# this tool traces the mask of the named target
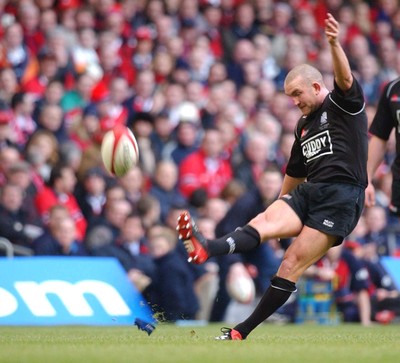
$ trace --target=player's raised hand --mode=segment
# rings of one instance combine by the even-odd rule
[[[329,42],[329,43],[333,44],[337,42],[338,40],[339,33],[340,29],[339,24],[333,16],[332,14],[328,13],[326,18],[325,21],[325,33]]]

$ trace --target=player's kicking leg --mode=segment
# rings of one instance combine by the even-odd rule
[[[179,233],[179,237],[183,242],[185,248],[188,254],[188,261],[192,263],[199,264],[205,263],[209,256],[207,249],[207,241],[204,237],[199,231],[197,226],[194,221],[191,217],[189,212],[184,212],[180,214],[178,219],[176,228]]]
[[[179,233],[179,238],[182,240],[188,254],[188,261],[197,264],[203,264],[209,257],[237,253],[247,252],[252,250],[260,244],[261,240],[260,235],[257,230],[249,225],[237,228],[236,230],[220,238],[213,240],[207,240],[199,231],[197,226],[191,217],[189,212],[185,211],[179,216],[176,229]]]

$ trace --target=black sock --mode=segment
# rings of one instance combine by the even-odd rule
[[[247,225],[242,228],[238,228],[238,229],[220,238],[213,240],[207,240],[207,249],[210,256],[226,255],[227,254],[247,252],[252,250],[257,247],[260,243],[260,236],[257,230],[250,226],[251,225]]]
[[[285,279],[276,276],[271,279],[271,285],[264,294],[254,311],[245,321],[237,325],[234,329],[240,332],[244,340],[248,335],[254,329],[271,315],[288,300],[292,292],[296,291],[295,283]]]

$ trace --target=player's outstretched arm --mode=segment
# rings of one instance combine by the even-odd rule
[[[291,191],[298,185],[305,181],[305,178],[298,178],[290,177],[290,176],[286,174],[284,177],[283,183],[279,197],[281,197],[286,194],[287,194]]]
[[[365,202],[365,206],[368,207],[375,205],[375,189],[372,183],[373,178],[381,162],[383,161],[386,149],[386,141],[381,139],[374,135],[373,135],[369,141],[368,158],[367,173],[368,171],[368,186],[366,190]]]
[[[331,52],[333,63],[333,69],[335,77],[335,80],[340,89],[344,91],[348,90],[352,85],[353,81],[353,77],[351,71],[350,65],[346,55],[342,47],[338,38],[339,37],[340,29],[339,23],[336,20],[332,15],[333,14],[328,13],[325,22],[325,34],[330,45]]]

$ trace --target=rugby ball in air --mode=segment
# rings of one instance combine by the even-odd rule
[[[139,159],[139,151],[137,142],[135,137],[131,130],[125,126],[121,125],[117,125],[112,129],[106,132],[103,137],[101,145],[101,155],[103,163],[107,171],[113,175],[119,177],[124,176],[132,167],[138,163]]]
[[[254,281],[243,265],[239,264],[234,264],[236,265],[231,266],[226,279],[226,288],[229,295],[232,299],[242,304],[248,304],[252,302],[255,298],[255,294],[256,294]]]

